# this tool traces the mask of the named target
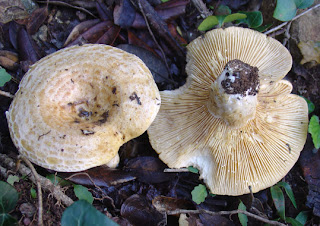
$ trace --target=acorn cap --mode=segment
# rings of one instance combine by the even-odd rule
[[[188,77],[185,85],[176,90],[160,92],[162,101],[160,110],[155,120],[149,128],[148,133],[152,147],[159,153],[159,157],[171,168],[177,168],[193,166],[199,169],[201,177],[213,194],[226,195],[240,195],[250,192],[249,185],[254,193],[273,185],[283,178],[293,166],[297,160],[306,140],[308,123],[308,108],[304,99],[296,95],[290,94],[292,87],[291,83],[282,79],[290,70],[292,63],[291,56],[287,49],[274,39],[253,30],[234,27],[224,29],[215,29],[196,39],[188,45],[187,65],[186,69]],[[258,72],[260,86],[256,88],[257,93],[243,97],[239,94],[219,94],[220,87],[215,86],[218,77],[222,75],[228,62],[235,59],[248,64]],[[252,111],[248,113],[247,121],[239,121],[231,125],[232,120],[225,120],[224,115],[214,114],[219,111],[209,102],[218,96],[223,96],[227,110],[234,110],[241,113],[227,115],[236,120],[248,111],[246,105],[240,103],[253,103]],[[230,100],[237,102],[237,107],[233,104]],[[249,102],[244,98],[251,97]],[[245,93],[252,91],[251,87]],[[214,91],[213,87],[219,87]]]
[[[63,49],[45,57],[32,66],[20,83],[19,88],[9,109],[6,113],[10,132],[13,141],[20,153],[36,164],[46,168],[58,171],[79,171],[104,164],[115,166],[119,162],[118,150],[121,145],[129,140],[138,136],[145,132],[155,117],[160,107],[160,97],[158,89],[149,70],[139,58],[122,50],[106,45],[90,44],[92,45],[74,46]]]

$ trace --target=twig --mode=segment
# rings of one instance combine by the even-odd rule
[[[89,11],[84,8],[72,5],[65,2],[59,1],[49,1],[49,4],[55,5],[59,5],[68,7],[76,9],[84,12],[95,18],[97,18],[96,16]],[[47,1],[36,1],[39,3],[47,3]]]
[[[15,98],[13,97],[15,96],[10,93],[5,91],[0,90],[0,95],[11,98]]]
[[[180,58],[179,62],[184,62],[185,58],[185,54],[183,49],[178,43],[169,31],[169,30],[166,23],[161,18],[155,10],[150,4],[147,0],[131,0],[131,1],[136,8],[139,8],[138,1],[139,1],[141,6],[143,9],[148,20],[150,24],[155,30],[163,40],[167,42],[173,50],[175,52],[176,56]]]
[[[162,57],[167,69],[168,73],[170,74],[169,66],[168,65],[165,54],[163,50],[156,39],[151,29],[147,18],[144,12],[144,10],[141,4],[141,1],[139,0],[137,0],[139,8],[143,16],[149,32],[158,48],[161,52]]]
[[[200,14],[202,18],[205,18],[213,14],[208,10],[208,9],[202,0],[191,0],[194,6],[196,7]]]
[[[64,193],[61,189],[60,186],[56,186],[48,179],[40,175],[38,175],[39,180],[41,184],[42,188],[48,191],[53,194],[53,195],[58,201],[63,203],[64,205],[69,206],[73,203],[72,199],[66,195]],[[0,162],[1,166],[3,164],[8,167],[12,169],[16,169],[16,164],[14,160],[4,154],[0,154]],[[21,164],[19,168],[19,172],[24,176],[28,176],[32,182],[36,184],[37,181],[31,172],[31,170],[27,167],[25,165]]]
[[[168,168],[164,169],[164,172],[167,173],[174,173],[187,172],[191,172],[186,168],[175,169],[173,168]]]
[[[305,11],[294,17],[291,21],[293,21],[297,19],[307,13],[314,9],[319,7],[320,5],[320,4],[318,4],[314,6]],[[272,29],[265,32],[263,33],[267,35],[273,32],[278,30],[283,27],[289,23],[289,21],[285,22]]]
[[[179,210],[167,211],[166,210],[166,214],[170,215],[185,214],[208,214],[213,216],[216,215],[230,215],[237,214],[239,213],[244,214],[255,219],[271,225],[286,226],[285,224],[279,222],[266,219],[257,215],[251,213],[247,211],[241,210],[224,211],[214,212],[208,210],[202,209],[197,210],[193,210],[177,209]]]
[[[38,225],[41,226],[43,225],[43,216],[42,218],[43,212],[43,207],[42,194],[41,185],[38,173],[37,172],[31,162],[25,157],[21,155],[19,155],[18,158],[22,160],[28,165],[32,172],[34,177],[35,177],[37,188],[38,206]]]

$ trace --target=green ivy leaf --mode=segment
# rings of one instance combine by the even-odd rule
[[[194,187],[193,191],[191,192],[192,196],[192,200],[196,203],[199,204],[203,202],[204,202],[204,201],[207,196],[208,195],[207,190],[205,186],[201,184],[197,185],[199,186]]]
[[[284,188],[286,192],[286,193],[296,209],[297,209],[297,207],[293,192],[291,187],[288,183],[284,182],[278,182],[278,184],[277,185]]]
[[[316,149],[319,149],[320,147],[320,132],[319,117],[315,115],[313,115],[310,120],[309,122],[308,131],[311,135],[313,142],[314,145]]]
[[[248,12],[240,11],[239,13],[245,14],[247,17],[247,18],[239,20],[237,20],[237,22],[242,23],[249,24],[247,25],[251,28],[256,28],[262,25],[263,21],[263,17],[261,12],[259,11]]]
[[[303,97],[307,103],[308,107],[308,112],[309,114],[313,112],[315,108],[315,105],[308,99],[304,97]]]
[[[94,199],[93,198],[92,194],[89,192],[87,188],[81,185],[74,185],[74,192],[78,199],[79,197],[79,200],[85,200],[89,203],[92,204]]]
[[[16,222],[17,222],[15,218],[14,219],[11,215],[7,214],[14,209],[17,203],[19,196],[19,195],[15,188],[11,185],[5,182],[1,181],[0,182],[0,225],[12,225]]]
[[[19,177],[15,175],[16,176],[10,175],[9,175],[7,179],[7,183],[8,183],[13,186],[15,182],[19,182],[20,178]]]
[[[244,214],[240,213],[238,213],[238,217],[240,222],[242,226],[247,226],[248,221],[248,217]],[[244,211],[246,210],[246,206],[244,205],[242,201],[241,200],[238,206],[239,211],[240,210],[244,210]]]
[[[278,185],[275,185],[271,187],[270,190],[273,201],[279,215],[283,221],[285,218],[285,202],[283,193],[281,189]]]
[[[295,219],[303,225],[305,225],[307,221],[309,213],[309,211],[301,211],[296,217]]]
[[[18,193],[14,187],[7,183],[2,181],[0,181],[0,213],[8,213],[14,209],[17,203],[19,197]]]
[[[198,30],[201,31],[206,31],[211,29],[218,24],[219,24],[218,18],[215,16],[209,16],[203,20],[198,27]]]
[[[113,221],[109,218],[100,212],[85,200],[79,200],[75,202],[65,210],[62,216],[61,221],[61,226],[80,225],[102,225],[113,226],[117,226],[118,224]]]
[[[292,19],[296,14],[297,9],[294,0],[277,0],[277,4],[274,12],[273,17],[281,21],[288,21]]]
[[[294,0],[296,7],[300,9],[304,9],[310,7],[314,2],[314,0]]]
[[[11,75],[8,73],[7,73],[5,69],[0,67],[0,87],[4,86],[5,83],[11,80]]]
[[[304,225],[300,223],[300,222],[293,218],[289,217],[288,217],[285,219],[286,223],[289,223],[293,226],[302,226]]]
[[[190,172],[198,174],[196,173],[199,173],[199,170],[196,168],[192,166],[189,166],[188,169]]]

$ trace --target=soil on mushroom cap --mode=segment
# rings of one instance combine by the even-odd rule
[[[257,67],[253,67],[239,60],[235,59],[228,62],[226,66],[225,65],[225,70],[231,69],[232,70],[232,74],[229,73],[231,72],[226,72],[226,75],[227,79],[223,80],[221,84],[227,94],[241,94],[242,96],[251,95],[255,96],[258,92],[259,82],[258,68]],[[232,76],[235,78],[233,82],[232,79],[227,77]]]

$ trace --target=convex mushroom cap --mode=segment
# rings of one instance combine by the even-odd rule
[[[231,27],[226,29],[215,29],[196,39],[188,45],[187,64],[186,69],[188,77],[185,85],[176,90],[160,92],[162,100],[161,108],[155,120],[148,130],[149,138],[153,148],[159,153],[159,157],[170,167],[177,168],[193,166],[198,168],[201,176],[213,194],[226,195],[240,195],[250,192],[249,185],[255,193],[276,183],[285,176],[297,160],[306,140],[308,121],[308,111],[306,102],[299,96],[291,94],[292,86],[290,82],[281,79],[288,73],[292,65],[292,59],[289,51],[276,40],[258,32],[248,29]]]
[[[32,66],[23,78],[13,101],[7,113],[7,118],[12,139],[21,154],[25,156],[34,163],[43,167],[58,171],[79,171],[104,164],[115,166],[119,160],[117,152],[120,146],[127,141],[144,133],[156,116],[160,106],[160,95],[151,73],[145,65],[138,57],[116,48],[105,45],[90,44],[81,46],[75,46],[63,49],[45,57]]]

